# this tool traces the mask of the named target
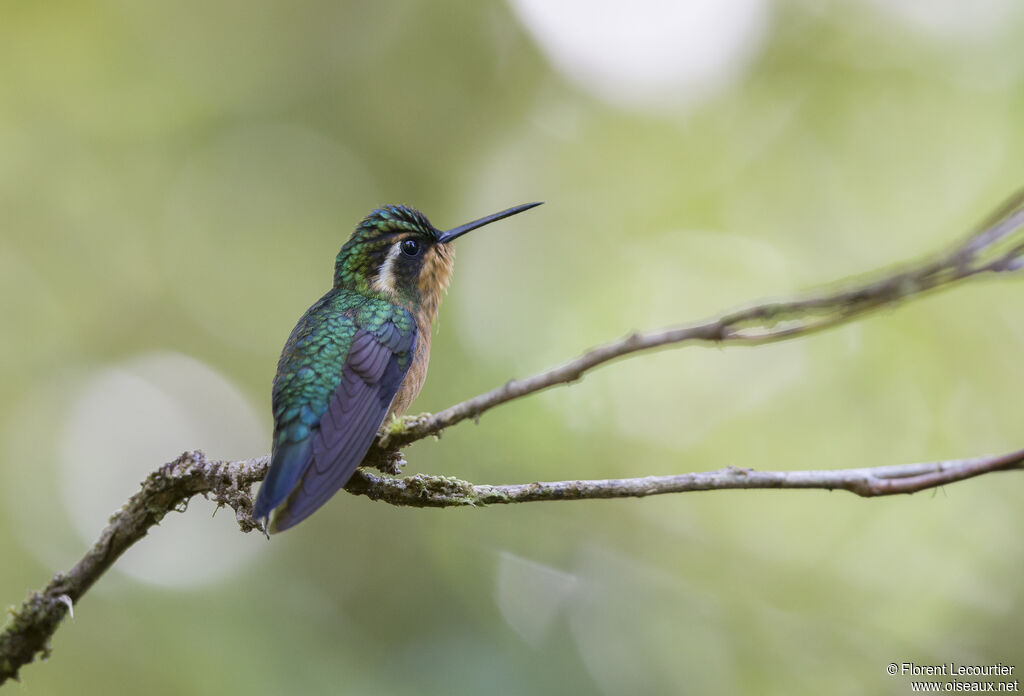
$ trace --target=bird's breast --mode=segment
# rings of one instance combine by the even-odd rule
[[[442,297],[450,282],[454,259],[454,251],[447,244],[437,244],[432,246],[428,252],[419,276],[417,289],[418,303],[405,307],[415,318],[418,334],[413,360],[404,380],[392,403],[389,416],[403,414],[419,393],[426,379],[429,360],[433,322],[437,314]]]
[[[417,317],[417,328],[418,334],[412,362],[401,385],[392,402],[388,417],[404,414],[421,390],[426,378],[430,354],[432,320],[424,321]]]

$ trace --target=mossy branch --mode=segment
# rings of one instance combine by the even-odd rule
[[[397,475],[400,462],[399,447],[429,436],[504,403],[554,386],[578,381],[590,370],[613,360],[663,347],[691,343],[755,345],[791,339],[852,321],[873,310],[897,305],[916,297],[983,274],[1011,274],[1024,268],[1024,197],[1022,190],[990,218],[989,222],[946,253],[833,290],[828,290],[793,300],[763,303],[691,324],[632,335],[588,351],[576,359],[527,378],[516,380],[432,415],[404,419],[386,425],[363,464]],[[841,470],[764,472],[733,468],[710,472],[636,478],[499,485],[477,485],[444,476],[383,477],[361,468],[345,488],[350,492],[395,505],[423,507],[472,507],[533,501],[620,498],[708,490],[782,488],[846,490],[865,497],[912,493],[993,472],[1024,467],[1024,449],[1006,454],[979,458]],[[123,553],[169,512],[180,510],[192,496],[203,495],[234,510],[243,532],[259,528],[252,519],[251,486],[265,477],[269,456],[234,462],[209,460],[200,451],[188,452],[150,474],[137,492],[111,519],[92,548],[70,571],[56,575],[44,590],[31,593],[0,634],[0,684],[17,676],[20,668],[40,655],[49,656],[51,636],[74,605]]]

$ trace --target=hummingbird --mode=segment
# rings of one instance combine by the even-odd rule
[[[336,257],[333,287],[306,311],[292,331],[282,351],[271,391],[274,426],[271,462],[254,506],[253,515],[270,533],[286,530],[308,517],[348,482],[368,451],[381,424],[390,417],[403,414],[423,387],[429,362],[432,325],[452,275],[454,256],[453,241],[470,231],[542,204],[535,202],[510,208],[445,231],[437,230],[421,212],[408,206],[387,205],[374,210],[359,223]]]

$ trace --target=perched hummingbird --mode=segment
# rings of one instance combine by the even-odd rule
[[[270,531],[282,531],[304,520],[344,486],[363,459],[384,419],[405,411],[423,386],[428,367],[432,324],[452,274],[454,253],[451,242],[469,231],[540,205],[532,203],[511,208],[443,232],[435,228],[421,212],[405,206],[385,206],[372,211],[357,227],[336,258],[333,287],[303,314],[284,346],[272,387],[274,427],[271,464],[253,509],[253,517],[265,524],[274,511]]]

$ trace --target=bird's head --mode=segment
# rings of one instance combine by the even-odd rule
[[[374,210],[359,223],[349,241],[341,248],[336,261],[334,285],[364,294],[373,294],[414,311],[426,307],[431,315],[450,281],[454,258],[453,241],[469,231],[541,204],[531,203],[514,207],[446,231],[436,229],[421,212],[410,207],[389,205]]]

